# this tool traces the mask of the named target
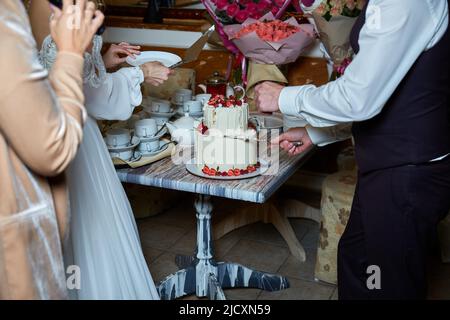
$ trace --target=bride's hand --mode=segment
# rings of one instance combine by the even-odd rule
[[[166,67],[159,62],[150,62],[144,64],[140,66],[143,72],[145,80],[145,82],[155,86],[158,86],[165,82],[168,78],[173,72],[174,71]]]
[[[106,68],[108,69],[115,68],[125,62],[128,56],[135,58],[135,55],[140,55],[140,46],[134,46],[124,42],[117,45],[113,43],[108,50],[103,56],[103,60]]]
[[[105,16],[98,10],[93,2],[85,0],[78,0],[75,5],[74,5],[72,0],[63,0],[63,6],[62,10],[52,5],[53,15],[50,24],[51,35],[59,51],[71,52],[76,54],[83,55],[83,54],[91,43],[94,35],[102,24]]]

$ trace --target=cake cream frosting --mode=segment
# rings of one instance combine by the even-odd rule
[[[202,170],[207,169],[212,169],[214,175],[235,175],[244,174],[252,171],[257,164],[257,135],[255,129],[248,129],[249,108],[248,104],[240,100],[231,99],[224,99],[216,96],[204,105],[204,115],[203,122],[196,131],[195,148],[197,163],[198,167]]]

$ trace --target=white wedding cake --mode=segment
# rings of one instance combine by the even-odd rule
[[[202,122],[196,130],[195,149],[197,162],[197,166],[206,174],[214,176],[237,176],[250,173],[256,170],[259,165],[257,159],[257,135],[255,130],[248,128],[249,108],[248,104],[241,100],[237,100],[232,97],[226,99],[222,96],[217,96],[212,98],[204,106],[204,117]]]

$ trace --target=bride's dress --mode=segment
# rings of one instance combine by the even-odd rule
[[[117,175],[95,119],[116,120],[124,120],[130,117],[135,106],[141,103],[142,98],[140,84],[144,81],[142,71],[138,68],[124,68],[116,72],[103,75],[101,81],[85,81],[84,89],[87,109],[89,116],[84,128],[84,137],[78,153],[68,171],[68,181],[70,196],[71,220],[70,238],[65,249],[66,265],[79,265],[81,278],[79,290],[71,290],[71,297],[81,299],[160,299],[143,255],[136,225],[130,204]]]

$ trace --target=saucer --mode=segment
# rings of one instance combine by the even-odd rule
[[[166,150],[169,146],[169,144],[164,145],[161,149],[161,147],[158,149],[154,151],[146,153],[142,153],[141,151],[141,153],[143,157],[151,157],[156,155]]]
[[[133,149],[137,147],[141,141],[141,140],[139,137],[133,136],[130,144],[126,146],[119,146],[115,147],[107,145],[106,143],[106,139],[104,138],[105,143],[109,151],[113,151],[117,152],[126,151],[130,149]]]
[[[192,117],[196,118],[204,116],[203,115],[203,110],[196,112],[185,112],[183,108],[184,107],[180,107],[176,112],[177,114],[181,116],[185,116],[185,114],[187,114]]]
[[[171,104],[177,107],[183,106],[184,105],[184,101],[183,103],[178,103],[171,100],[170,99]]]
[[[163,118],[169,118],[175,115],[177,113],[172,108],[170,112],[161,112],[145,111],[151,116],[153,116]]]
[[[140,140],[140,142],[146,142],[153,141],[159,139],[167,133],[167,128],[163,128],[160,133],[159,132],[157,136],[143,137],[138,137]]]
[[[203,111],[199,111],[201,112],[196,112],[188,113],[188,115],[194,118],[198,118],[203,117],[203,113],[204,115]]]
[[[133,154],[133,157],[127,162],[135,162],[139,161],[142,157],[142,153],[140,151],[136,150]]]

